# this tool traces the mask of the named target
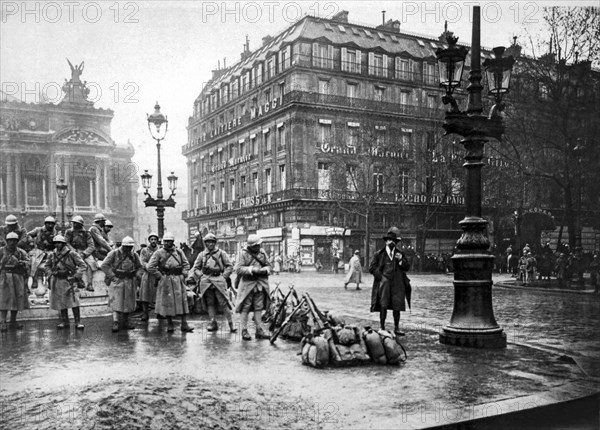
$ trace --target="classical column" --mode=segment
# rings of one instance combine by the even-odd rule
[[[67,208],[70,204],[73,192],[73,189],[69,181],[70,175],[70,171],[69,167],[70,167],[68,162],[63,156],[63,166],[62,171],[63,175],[62,177],[67,185],[68,187],[68,192],[67,197],[65,200],[65,205]]]
[[[68,193],[72,196],[72,203],[73,211],[75,211],[77,206],[76,195],[76,181],[74,176],[73,175],[71,188],[72,192]]]
[[[4,183],[4,178],[3,174],[0,174],[0,210],[5,208],[5,202]]]
[[[16,208],[19,209],[22,207],[22,179],[21,174],[20,157],[18,157],[18,162],[16,158],[15,161],[15,180],[16,202]]]
[[[6,204],[7,210],[11,210],[13,206],[14,184],[14,156],[8,156],[7,169],[7,178],[6,195],[7,193]]]
[[[24,190],[24,199],[23,206],[26,208],[28,204],[28,185],[27,176],[24,176],[23,180]]]
[[[100,211],[100,188],[101,170],[99,165],[97,164],[101,162],[97,160],[95,175],[95,203],[93,204],[96,208],[96,211]]]
[[[93,207],[94,205],[94,184],[93,180],[90,179],[89,184],[89,194],[90,198],[89,199],[89,207]]]
[[[109,193],[108,184],[108,164],[109,163],[105,162],[104,167],[104,210],[109,209],[108,197]]]
[[[46,182],[46,178],[42,178],[42,191],[43,203],[43,207],[44,211],[47,211],[47,194],[46,196],[47,189]]]

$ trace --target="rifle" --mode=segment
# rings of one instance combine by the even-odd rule
[[[292,293],[294,291],[295,291],[293,286],[290,286],[290,289],[284,298],[279,307],[273,318],[269,327],[269,330],[272,331],[276,328],[276,323],[281,313],[285,308],[285,305],[289,297]],[[277,287],[277,291],[280,291],[278,286]]]
[[[319,332],[329,328],[329,323],[325,317],[316,306],[312,299],[307,292],[302,295],[305,297],[308,304],[309,308]]]
[[[307,301],[305,296],[303,296],[301,300],[291,313],[288,316],[282,324],[273,334],[270,339],[270,343],[273,344],[280,334],[285,326],[290,322],[297,313],[301,310],[303,306],[307,305]]]

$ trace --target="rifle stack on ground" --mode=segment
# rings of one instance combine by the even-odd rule
[[[298,321],[299,316],[304,315],[306,320],[306,325],[302,330],[304,334],[301,341],[302,359],[303,363],[314,367],[335,366],[352,366],[366,364],[372,361],[379,364],[397,364],[406,360],[406,352],[395,336],[385,330],[373,331],[369,326],[362,329],[354,325],[346,325],[343,320],[337,318],[330,312],[321,312],[308,293],[305,293],[278,328],[277,324],[282,312],[286,312],[286,302],[292,297],[297,299],[297,292],[291,287],[289,292],[280,302],[278,310],[271,321],[271,331],[275,330],[270,339],[271,344],[291,325]],[[405,359],[401,358],[401,350],[404,351]]]

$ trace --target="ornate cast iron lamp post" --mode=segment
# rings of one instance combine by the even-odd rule
[[[148,170],[144,170],[144,174],[141,175],[142,183],[146,196],[145,207],[156,207],[158,223],[158,235],[161,240],[164,233],[164,217],[165,207],[175,207],[176,203],[173,198],[177,185],[177,178],[172,171],[168,178],[168,185],[171,192],[170,196],[165,200],[163,193],[161,171],[160,142],[165,138],[168,127],[168,121],[165,115],[160,112],[160,107],[157,102],[155,106],[155,110],[153,114],[147,115],[148,127],[152,136],[157,142],[157,150],[158,156],[157,169],[158,181],[156,198],[153,198],[148,191],[151,186],[152,175],[148,173]]]
[[[466,216],[459,223],[464,232],[457,242],[457,250],[452,259],[454,267],[454,306],[450,323],[440,332],[440,342],[445,344],[483,348],[506,348],[506,335],[495,321],[492,303],[492,273],[494,258],[489,252],[490,242],[487,235],[487,221],[482,218],[482,199],[481,172],[484,147],[488,137],[500,139],[505,129],[499,112],[503,109],[502,96],[508,92],[511,72],[514,61],[512,57],[503,58],[504,47],[494,48],[495,59],[484,61],[488,81],[489,93],[495,97],[495,103],[488,116],[483,115],[480,55],[480,7],[474,5],[472,40],[471,68],[469,78],[467,111],[460,111],[452,93],[460,84],[463,66],[468,48],[455,46],[458,38],[447,36],[449,47],[437,51],[441,85],[446,88],[445,104],[450,104],[451,108],[446,114],[443,126],[447,134],[456,133],[463,137],[461,143],[465,146],[466,190],[465,200]]]
[[[64,179],[60,178],[58,183],[56,185],[56,191],[61,203],[61,224],[60,231],[63,235],[66,229],[65,226],[65,212],[64,208],[65,204],[65,200],[68,194],[68,184],[64,183]]]

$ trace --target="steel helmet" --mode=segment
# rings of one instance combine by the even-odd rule
[[[51,223],[55,224],[56,222],[55,218],[51,216],[49,216],[44,219],[44,223]]]
[[[203,239],[204,242],[211,241],[217,242],[217,239],[215,235],[211,233],[208,233]]]
[[[109,220],[107,219],[105,223],[105,227],[114,227],[113,223]]]
[[[175,239],[173,234],[171,233],[165,233],[162,238],[163,242],[166,241],[174,241]]]
[[[135,243],[134,239],[129,236],[127,236],[123,238],[121,244],[123,246],[134,246],[135,244]]]
[[[18,234],[14,232],[11,232],[6,235],[6,240],[18,240],[19,238]]]
[[[18,220],[16,216],[11,214],[12,215],[8,215],[5,219],[5,224],[8,225],[13,225],[18,223]]]
[[[75,223],[84,224],[84,221],[82,217],[78,215],[77,215],[73,217],[71,221]]]
[[[247,242],[247,246],[250,247],[256,245],[260,245],[262,242],[262,240],[258,235],[254,234],[250,234],[248,237]]]
[[[148,236],[147,238],[148,240],[152,237],[157,237],[155,238],[159,239],[158,234],[154,232],[151,232]]]
[[[102,221],[106,221],[106,219],[104,215],[100,213],[99,213],[94,216],[94,222]]]
[[[59,242],[66,243],[64,236],[63,236],[59,234],[53,237],[53,242]]]

